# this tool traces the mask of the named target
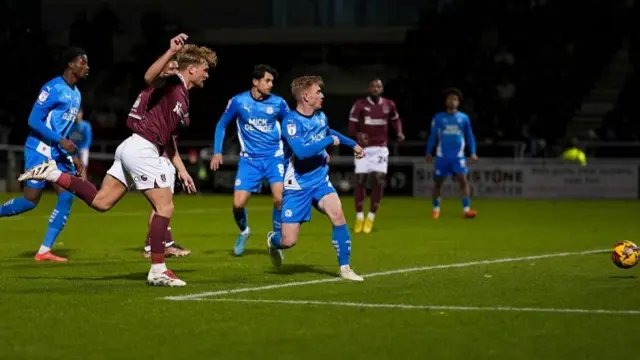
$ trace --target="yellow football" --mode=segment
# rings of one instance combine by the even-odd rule
[[[623,269],[627,269],[631,268],[637,264],[640,257],[640,248],[634,243],[627,240],[616,242],[613,248],[612,255],[612,262],[618,267]]]

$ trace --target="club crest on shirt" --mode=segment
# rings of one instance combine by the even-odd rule
[[[274,110],[271,106],[268,106],[266,109],[266,113],[270,115],[273,114]]]
[[[42,90],[38,97],[38,101],[41,102],[45,102],[47,99],[49,95],[48,91]]]
[[[288,124],[287,127],[287,131],[290,136],[291,136],[295,135],[297,131],[296,126],[295,124]]]
[[[387,105],[383,105],[382,109],[384,114],[386,115],[389,114],[390,110],[388,106]]]

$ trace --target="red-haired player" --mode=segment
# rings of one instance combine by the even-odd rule
[[[399,142],[404,140],[401,121],[394,102],[381,96],[383,92],[383,82],[379,79],[372,79],[369,84],[367,97],[357,100],[352,107],[349,118],[349,135],[355,137],[359,145],[364,148],[365,156],[360,159],[355,159],[355,172],[356,176],[355,193],[355,204],[357,216],[354,231],[356,233],[363,232],[368,234],[372,231],[375,214],[380,204],[385,186],[389,152],[387,147],[389,122],[393,125]],[[372,188],[370,208],[365,222],[363,210],[366,196],[366,182],[369,174],[371,174]]]

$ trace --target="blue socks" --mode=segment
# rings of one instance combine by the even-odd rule
[[[246,230],[248,221],[247,218],[247,214],[246,209],[242,208],[233,208],[233,211],[234,219],[237,225],[241,232]]]
[[[58,236],[64,227],[70,214],[72,205],[74,201],[75,197],[71,192],[65,191],[58,195],[58,200],[49,220],[49,224],[42,246],[49,248],[52,248]]]
[[[439,209],[440,207],[440,198],[435,198],[437,199],[433,199],[432,203],[433,209]]]
[[[23,197],[19,198],[15,198],[7,201],[4,205],[0,206],[0,217],[7,217],[17,215],[31,210],[35,208],[36,204],[28,200]]]
[[[337,254],[338,260],[340,266],[349,265],[350,261],[351,247],[351,239],[347,224],[338,226],[333,226],[332,237],[332,242]]]
[[[281,232],[275,232],[273,236],[271,238],[271,244],[272,248],[279,249],[283,249],[282,245],[281,244]]]
[[[462,201],[463,210],[466,211],[470,210],[471,199],[468,197],[464,197],[463,196]]]
[[[275,208],[274,206],[272,215],[273,227],[273,231],[276,233],[280,233],[282,224],[281,221],[281,209]]]

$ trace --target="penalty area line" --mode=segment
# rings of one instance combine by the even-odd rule
[[[574,252],[564,252],[530,256],[505,258],[457,263],[426,266],[400,269],[371,273],[363,275],[364,278],[368,278],[391,275],[454,268],[460,268],[483,265],[518,262],[573,256],[579,256],[607,252],[611,249],[599,249],[593,250]],[[169,296],[161,298],[165,300],[180,301],[190,300],[241,293],[256,292],[284,288],[342,281],[338,276],[334,278],[329,278],[306,281],[299,281],[253,287],[248,287],[224,290],[204,292],[178,296]]]
[[[217,298],[198,298],[190,300],[192,301],[228,302],[233,303],[247,303],[270,304],[293,305],[322,306],[332,306],[362,308],[395,309],[418,310],[447,311],[481,311],[504,312],[521,312],[544,313],[588,314],[640,315],[640,310],[589,309],[573,308],[546,308],[524,307],[500,306],[465,306],[431,305],[396,304],[329,301],[301,300],[284,300],[250,299]]]

